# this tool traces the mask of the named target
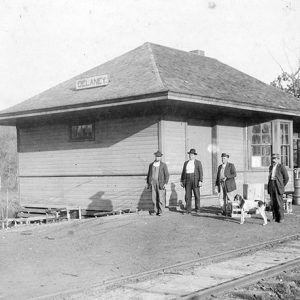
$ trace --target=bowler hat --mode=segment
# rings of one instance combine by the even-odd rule
[[[276,153],[273,153],[272,156],[272,158],[278,158],[279,159],[280,158],[280,154]]]
[[[196,150],[192,148],[191,148],[189,152],[186,153],[191,154],[197,155]]]
[[[163,155],[159,150],[155,152],[154,155],[157,157],[161,157]]]
[[[222,152],[221,157],[225,157],[229,158],[229,154],[225,153],[223,153]]]

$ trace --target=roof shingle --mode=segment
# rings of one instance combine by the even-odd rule
[[[15,115],[31,111],[39,111],[55,109],[62,107],[86,105],[92,105],[96,102],[112,99],[151,94],[168,91],[181,94],[198,96],[231,102],[241,106],[248,104],[261,106],[267,110],[271,108],[282,110],[283,115],[286,110],[300,111],[300,102],[296,98],[262,82],[215,59],[150,43],[146,43],[141,46],[116,58],[66,81],[12,107],[0,112],[0,116]],[[102,87],[79,90],[75,89],[76,80],[97,75],[103,75],[108,74],[110,84]]]

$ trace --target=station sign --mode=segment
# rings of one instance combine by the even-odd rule
[[[95,76],[84,78],[77,80],[76,81],[76,90],[88,89],[89,88],[94,88],[108,85],[109,81],[108,79],[108,75],[98,75],[96,76]]]

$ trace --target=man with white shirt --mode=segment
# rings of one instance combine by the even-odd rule
[[[220,205],[222,209],[222,214],[225,215],[227,214],[227,208],[228,200],[233,201],[234,196],[234,192],[236,189],[235,176],[236,178],[236,170],[234,164],[228,162],[229,156],[227,153],[222,153],[221,156],[222,163],[218,168],[217,176],[216,181],[216,192],[218,192]]]
[[[284,221],[284,206],[283,197],[284,189],[289,180],[289,177],[285,166],[280,163],[280,155],[276,153],[272,155],[272,164],[269,168],[268,188],[268,192],[270,195],[272,207],[273,214],[273,218],[276,222],[281,223]]]
[[[181,184],[185,189],[185,193],[186,209],[187,213],[191,213],[191,209],[192,193],[193,192],[195,199],[195,209],[196,213],[200,212],[200,187],[202,186],[203,176],[203,172],[202,165],[200,161],[195,159],[197,154],[195,149],[190,149],[189,153],[189,160],[184,163],[182,172],[181,177]]]
[[[161,161],[163,155],[160,151],[154,152],[155,160],[149,166],[147,177],[148,188],[151,188],[152,200],[155,209],[149,210],[150,216],[154,213],[159,216],[161,215],[164,209],[165,205],[165,186],[168,182],[169,176],[167,165]]]

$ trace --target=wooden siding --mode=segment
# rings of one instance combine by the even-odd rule
[[[151,206],[151,198],[150,191],[145,188],[145,176],[137,176],[127,177],[121,176],[111,177],[108,176],[104,177],[50,177],[28,178],[29,177],[20,178],[20,184],[22,200],[22,204],[33,205],[42,205],[61,206],[80,207],[85,209],[110,211],[111,210],[130,209],[134,211],[137,209],[148,210]]]
[[[166,205],[169,206],[176,206],[182,203],[185,205],[185,190],[180,184],[180,175],[178,174],[171,174],[169,179],[169,183],[166,187]]]
[[[69,124],[46,125],[18,129],[18,137],[20,189],[21,204],[80,206],[85,209],[116,210],[129,208],[133,210],[137,209],[148,210],[152,206],[150,191],[146,189],[146,176],[149,164],[153,159],[153,152],[160,148],[164,154],[163,159],[167,164],[170,172],[170,179],[166,189],[166,205],[177,205],[181,201],[185,204],[184,197],[185,191],[180,185],[180,177],[184,161],[188,158],[187,151],[191,148],[197,148],[198,158],[202,161],[204,173],[204,184],[201,190],[201,195],[211,195],[216,174],[213,170],[213,161],[219,164],[221,160],[220,154],[227,151],[230,155],[230,161],[235,164],[237,171],[237,193],[243,194],[243,183],[267,183],[268,175],[267,170],[247,170],[247,152],[246,131],[244,127],[219,125],[212,126],[199,120],[193,120],[188,122],[163,120],[159,122],[155,117],[102,120],[95,123],[95,141],[85,142],[69,142]],[[290,180],[286,190],[293,190],[293,173],[289,170]]]
[[[158,123],[156,118],[139,118],[108,120],[102,120],[96,123],[96,140],[91,142],[69,142],[69,124],[46,125],[32,128],[19,128],[19,134],[20,146],[19,150],[20,190],[21,203],[54,204],[78,206],[89,209],[101,209],[110,202],[113,209],[126,208],[134,209],[147,207],[151,198],[148,190],[145,190],[147,173],[149,164],[154,158],[153,154],[158,148]]]
[[[99,122],[96,123],[96,140],[89,142],[70,142],[68,133],[69,126],[65,124],[24,129],[20,129],[20,151],[19,155],[20,171],[20,176],[33,176],[104,175],[119,175],[146,174],[149,162],[153,160],[153,152],[158,148],[158,138],[157,136],[158,126],[156,122],[146,119],[123,119]]]
[[[237,173],[236,182],[237,186],[237,190],[236,192],[242,195],[243,189],[243,185],[247,180],[243,173],[245,170],[245,162],[247,155],[246,142],[245,132],[244,127],[239,127],[231,125],[232,126],[226,125],[228,126],[222,125],[216,125],[217,137],[217,154],[218,166],[221,162],[221,153],[225,152],[230,155],[229,161],[235,165]],[[216,178],[216,173],[214,178]]]
[[[186,123],[178,121],[179,122],[173,121],[164,121],[164,157],[166,163],[167,163],[170,173],[181,174],[183,164],[186,158],[186,148],[185,139]]]
[[[248,171],[244,173],[245,181],[244,183],[262,183],[267,184],[268,182],[268,177],[269,175],[268,170],[264,170],[266,171]],[[293,171],[288,169],[289,181],[286,187],[285,188],[286,191],[293,191],[294,189],[294,178]]]
[[[167,164],[169,171],[171,175],[170,177],[168,186],[166,188],[166,205],[176,205],[178,199],[184,199],[184,190],[180,184],[180,178],[182,170],[183,164],[186,158],[186,123],[178,121],[162,121],[163,123],[161,127],[163,131],[163,137],[162,144],[164,155],[164,159]]]
[[[203,169],[203,185],[200,191],[202,195],[210,195],[213,193],[213,189],[212,158],[212,127],[208,124],[198,121],[194,121],[193,123],[189,123],[187,127],[187,149],[195,148],[198,154],[196,158],[201,161]]]
[[[229,126],[217,125],[217,134],[218,158],[218,163],[221,164],[221,153],[225,152],[230,155],[229,161],[235,164],[236,169],[240,171],[244,170],[246,153],[244,138],[244,127]]]

